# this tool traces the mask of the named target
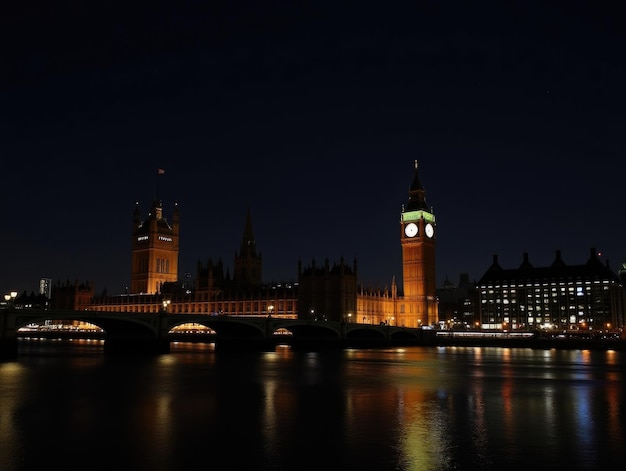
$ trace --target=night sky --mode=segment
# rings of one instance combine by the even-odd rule
[[[626,87],[626,32],[623,12],[605,2],[561,1],[430,1],[424,2],[240,1],[96,2],[15,2],[0,12],[0,155],[2,166],[0,193],[0,290],[37,291],[38,279],[93,281],[97,292],[121,293],[130,281],[132,214],[137,201],[145,216],[157,195],[157,168],[166,170],[159,180],[158,193],[170,222],[174,203],[179,204],[181,224],[180,273],[195,276],[197,261],[222,260],[232,274],[249,207],[265,281],[296,281],[298,262],[358,260],[358,283],[382,288],[401,276],[400,213],[413,177],[413,162],[417,158],[427,200],[437,218],[437,286],[466,272],[471,280],[480,280],[496,253],[503,268],[518,268],[526,251],[533,266],[548,266],[559,249],[566,264],[584,264],[593,246],[615,272],[626,258],[623,183]]]

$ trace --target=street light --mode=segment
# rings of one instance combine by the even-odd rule
[[[348,313],[348,323],[352,322],[351,321],[352,313]]]
[[[274,311],[274,307],[273,305],[269,305],[267,309],[268,309],[269,314],[268,317],[271,317],[272,315],[273,309]]]
[[[16,291],[12,291],[10,292],[5,294],[4,297],[5,301],[7,305],[13,305],[16,298],[18,294]]]
[[[164,299],[162,302],[163,310],[164,312],[168,312],[168,309],[171,303],[171,300],[167,299],[168,300]]]

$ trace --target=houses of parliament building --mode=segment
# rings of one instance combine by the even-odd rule
[[[377,289],[360,287],[357,282],[357,260],[313,261],[308,265],[298,262],[296,281],[283,283],[264,283],[262,277],[262,257],[257,249],[250,209],[247,213],[239,248],[235,254],[232,277],[220,261],[198,262],[195,279],[181,279],[178,268],[180,240],[180,223],[179,208],[174,206],[170,221],[165,216],[162,202],[156,198],[147,217],[143,218],[138,204],[134,207],[132,239],[131,275],[128,293],[112,296],[94,296],[93,284],[78,282],[52,285],[52,308],[125,312],[157,313],[164,310],[170,313],[191,313],[233,316],[264,316],[393,325],[409,327],[430,326],[438,321],[435,267],[436,221],[432,210],[428,207],[424,188],[419,178],[417,161],[415,163],[408,198],[400,213],[399,233],[402,252],[402,286],[392,279],[389,287]]]
[[[164,215],[162,202],[156,199],[146,218],[142,218],[139,206],[135,207],[133,217],[131,277],[129,292],[115,296],[94,296],[92,284],[53,285],[51,305],[58,308],[126,312],[159,313],[191,313],[233,316],[266,316],[415,327],[491,329],[532,329],[549,328],[573,330],[582,329],[622,329],[624,325],[624,281],[626,277],[626,263],[616,275],[596,257],[593,248],[587,263],[580,265],[565,265],[557,251],[554,263],[548,267],[533,267],[526,253],[519,268],[502,269],[495,255],[492,265],[478,282],[471,283],[463,274],[458,286],[447,280],[441,288],[436,288],[436,257],[437,224],[433,210],[427,205],[425,189],[419,178],[418,164],[415,160],[408,198],[400,210],[399,226],[402,272],[401,285],[393,278],[389,287],[377,289],[365,288],[357,283],[357,261],[313,262],[306,266],[298,261],[297,282],[265,284],[262,279],[262,258],[256,246],[251,215],[248,211],[239,248],[235,255],[232,277],[219,260],[198,264],[194,281],[180,279],[178,269],[180,217],[178,207],[174,206],[171,222]]]

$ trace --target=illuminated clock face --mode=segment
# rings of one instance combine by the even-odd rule
[[[432,224],[430,223],[428,223],[425,228],[425,232],[427,236],[427,237],[432,238],[434,234],[434,228]]]
[[[407,237],[413,237],[417,235],[418,229],[417,225],[414,223],[410,223],[405,226],[405,233]]]

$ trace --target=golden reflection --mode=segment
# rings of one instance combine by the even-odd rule
[[[200,353],[208,353],[215,352],[216,346],[216,342],[200,342],[178,341],[170,342],[170,354],[175,354],[183,356],[188,359],[196,358],[200,361],[204,361],[201,356],[193,355]]]
[[[23,376],[26,370],[23,366],[16,362],[8,362],[4,363],[0,362],[0,463],[6,463],[11,461],[10,457],[18,455],[19,442],[20,438],[18,429],[16,429],[14,424],[13,415],[19,408],[20,399],[13,393],[22,389]]]
[[[382,350],[353,350],[347,354],[351,361],[351,371],[358,373],[359,386],[349,390],[346,400],[346,436],[357,446],[358,441],[379,439],[378,435],[364,436],[363,430],[390,430],[391,440],[397,440],[397,447],[401,455],[397,460],[403,464],[403,469],[411,470],[434,469],[446,459],[445,416],[436,404],[439,400],[436,384],[439,373],[437,360],[428,350],[399,348]],[[380,444],[373,441],[367,450],[374,454]],[[372,387],[364,387],[368,382],[373,382]],[[373,454],[372,461],[376,460]]]

